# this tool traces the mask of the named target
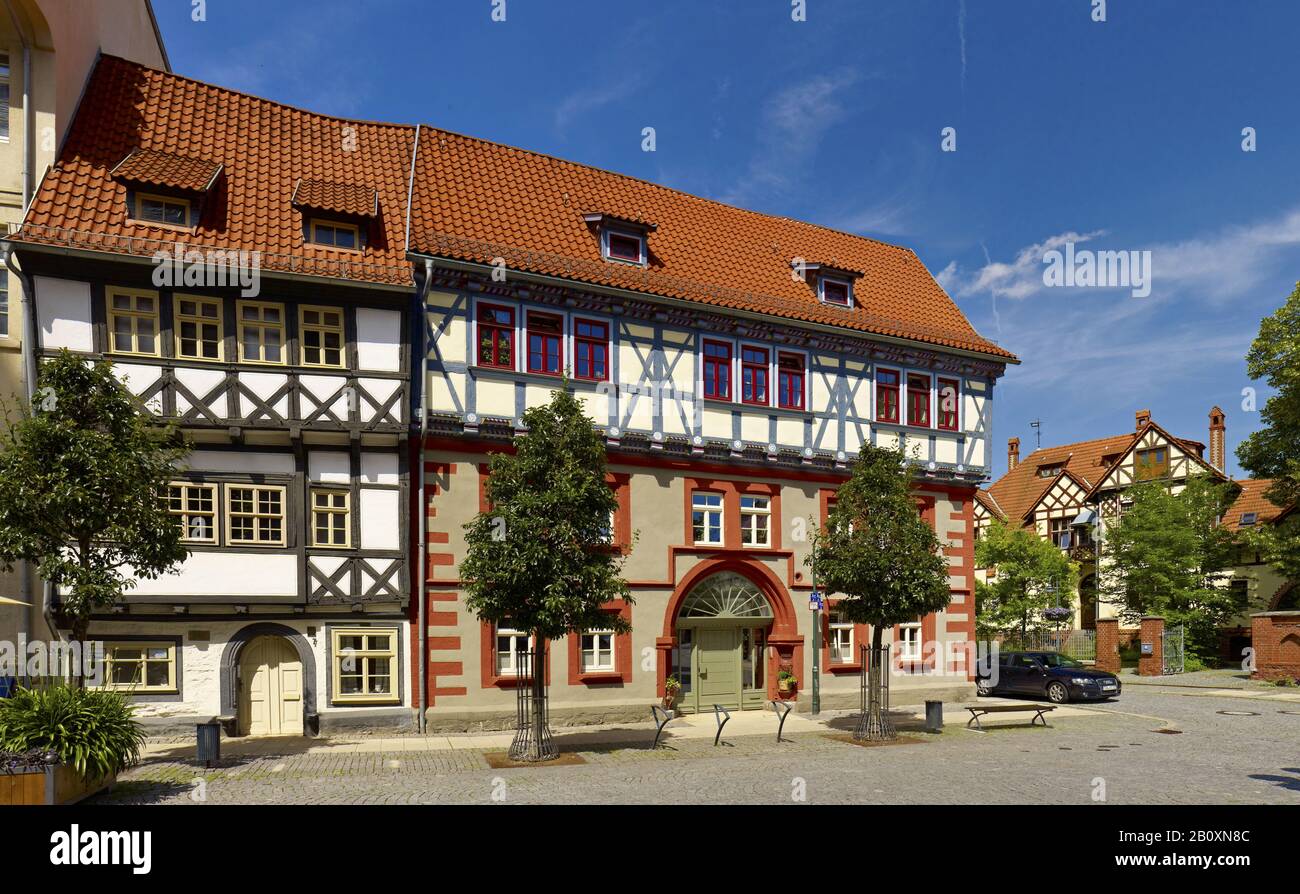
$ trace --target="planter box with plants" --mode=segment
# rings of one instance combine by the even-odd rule
[[[30,689],[19,689],[11,698],[0,700],[0,805],[72,804],[111,785],[118,772],[137,761],[145,736],[132,716],[132,708],[120,693],[50,684]]]

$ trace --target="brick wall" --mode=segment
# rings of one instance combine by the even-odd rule
[[[1119,650],[1119,640],[1118,619],[1114,618],[1096,620],[1096,654],[1095,665],[1096,669],[1118,674],[1121,669]]]
[[[1251,676],[1256,679],[1273,680],[1288,678],[1300,680],[1300,611],[1262,612],[1252,616],[1252,645],[1254,649],[1255,668]]]
[[[1164,617],[1148,616],[1141,618],[1139,632],[1139,644],[1150,643],[1152,647],[1151,654],[1140,654],[1138,674],[1142,676],[1163,676],[1163,647]]]

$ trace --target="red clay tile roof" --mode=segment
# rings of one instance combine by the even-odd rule
[[[220,163],[158,151],[135,148],[109,173],[115,179],[149,185],[155,185],[193,192],[206,192],[214,183],[222,168]]]
[[[353,216],[372,217],[378,214],[378,192],[372,187],[354,184],[347,184],[311,179],[301,179],[295,187],[292,200],[294,205]]]
[[[149,256],[159,249],[170,252],[179,238],[192,248],[260,251],[262,268],[374,282],[408,284],[413,280],[405,252],[405,218],[415,127],[346,120],[312,113],[145,67],[113,56],[102,56],[89,82],[58,162],[44,177],[16,241],[53,243],[86,249]],[[109,174],[135,148],[223,165],[223,176],[206,201],[198,228],[191,235],[126,219],[125,185]],[[303,243],[302,213],[290,200],[299,179],[372,184],[379,194],[379,216],[370,224],[365,255]]]
[[[1038,467],[1060,465],[1089,486],[1095,485],[1110,467],[1111,463],[1102,462],[1103,457],[1118,456],[1132,444],[1136,433],[1122,435],[1039,449],[1025,457],[1015,469],[1009,471],[990,486],[989,491],[1006,514],[1008,519],[1019,521],[1027,511],[1056,479],[1038,477]]]
[[[977,489],[975,496],[976,500],[980,503],[995,517],[1005,520],[1005,514],[1001,507],[991,493],[984,489]]]
[[[740,209],[619,174],[433,128],[421,128],[413,194],[409,246],[414,253],[485,263],[501,256],[510,268],[791,319],[830,325],[961,349],[1015,362],[1014,355],[980,336],[911,250],[793,220]],[[627,220],[653,221],[658,228],[648,236],[649,264],[644,267],[602,260],[598,230],[583,218],[595,212]],[[854,285],[858,307],[849,310],[819,302],[812,284],[793,278],[791,263],[795,259],[865,273]]]
[[[1224,527],[1234,532],[1241,529],[1241,514],[1252,512],[1256,513],[1255,528],[1274,521],[1282,513],[1283,508],[1274,503],[1264,495],[1273,484],[1274,480],[1260,479],[1249,479],[1233,482],[1241,487],[1240,493],[1225,514],[1223,520]]]

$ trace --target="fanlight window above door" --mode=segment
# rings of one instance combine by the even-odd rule
[[[752,582],[744,576],[734,573],[722,573],[710,577],[694,588],[684,601],[679,612],[679,618],[752,618],[771,619],[773,614],[768,601]]]

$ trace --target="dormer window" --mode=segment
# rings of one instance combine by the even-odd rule
[[[656,230],[656,225],[639,219],[613,216],[605,213],[594,212],[583,214],[584,220],[599,236],[601,254],[604,260],[645,266],[648,262],[648,235]]]
[[[844,307],[852,307],[853,302],[852,285],[850,280],[824,276],[819,278],[819,298],[824,303]]]
[[[300,178],[295,185],[291,203],[303,213],[303,238],[307,244],[342,250],[361,251],[365,249],[366,230],[370,221],[378,218],[379,202],[377,190],[370,186]]]
[[[1240,526],[1245,527],[1255,526],[1257,520],[1257,512],[1242,512],[1240,520]]]
[[[189,225],[191,209],[191,202],[186,199],[146,193],[135,193],[135,205],[132,217],[137,221],[160,224],[170,226],[184,227]]]
[[[638,235],[606,229],[605,234],[604,256],[609,260],[638,264],[644,264],[643,238]]]
[[[205,200],[213,191],[223,171],[223,166],[217,162],[138,148],[133,150],[114,167],[110,175],[125,186],[127,216],[132,222],[153,226],[191,228],[198,226]]]
[[[309,220],[310,242],[317,245],[353,250],[359,250],[361,246],[360,233],[359,229],[356,225],[337,221],[325,220]]]

